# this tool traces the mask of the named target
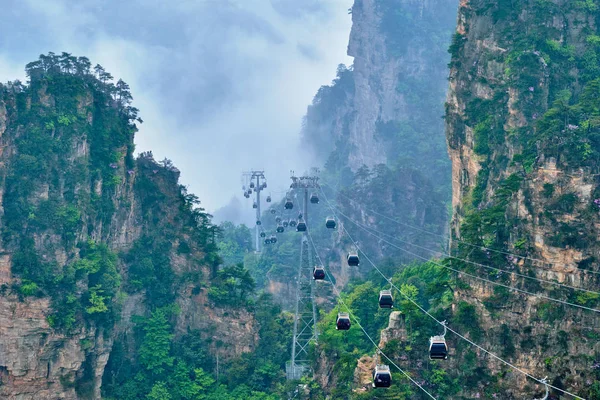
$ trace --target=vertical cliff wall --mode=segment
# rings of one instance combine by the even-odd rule
[[[196,329],[201,337],[229,348],[221,354],[225,359],[252,350],[256,337],[253,317],[243,310],[226,310],[211,303],[205,294],[211,285],[212,273],[218,265],[213,227],[208,216],[196,207],[197,199],[178,184],[179,171],[167,161],[159,164],[148,153],[135,160],[132,156],[137,110],[130,105],[131,95],[123,82],[112,84],[110,75],[101,69],[91,74],[88,59],[49,54],[26,67],[32,81],[27,85],[15,82],[0,86],[0,223],[2,236],[0,246],[0,397],[8,399],[99,399],[104,372],[115,342],[127,352],[130,365],[137,363],[134,353],[139,338],[132,316],[145,317],[157,309],[176,305],[179,311],[170,315],[173,334],[180,335]]]
[[[458,26],[451,45],[452,61],[446,115],[447,140],[452,164],[454,234],[456,238],[482,247],[474,248],[455,241],[456,251],[462,256],[503,269],[598,291],[598,275],[587,271],[598,271],[599,183],[600,128],[598,107],[600,68],[599,3],[595,1],[462,0],[460,4]],[[585,397],[590,395],[589,385],[598,378],[593,366],[600,350],[597,336],[599,321],[595,313],[553,303],[531,296],[521,295],[469,279],[458,291],[458,298],[476,306],[486,342],[496,352],[530,373],[541,377],[548,375],[555,386],[572,389]],[[497,274],[460,264],[455,264],[488,279],[586,306],[598,307],[598,295],[568,290],[517,278],[509,273]],[[541,393],[541,388],[529,387],[519,376],[507,375],[500,379],[506,386],[507,396],[522,397],[524,392]],[[499,377],[501,367],[492,362],[491,374]],[[514,253],[521,257],[488,250],[484,247]]]

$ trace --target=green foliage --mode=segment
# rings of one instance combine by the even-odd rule
[[[160,375],[164,372],[166,368],[172,366],[174,361],[174,357],[170,356],[171,341],[173,337],[171,330],[172,329],[167,318],[171,311],[164,309],[158,309],[153,311],[150,317],[139,321],[139,324],[144,333],[143,340],[138,352],[141,365],[153,374]]]
[[[252,250],[253,242],[251,230],[243,224],[236,226],[230,222],[224,222],[219,227],[221,233],[219,243],[218,241],[219,252],[225,265],[235,265],[244,262],[244,255]]]
[[[249,296],[253,293],[255,286],[255,282],[248,270],[244,268],[243,263],[226,267],[217,272],[217,276],[213,281],[208,293],[211,300],[216,303],[222,305],[230,305],[234,306],[247,305],[249,301]]]

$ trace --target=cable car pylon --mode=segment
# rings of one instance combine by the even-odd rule
[[[262,230],[260,226],[262,225],[261,218],[261,211],[260,192],[267,188],[267,182],[263,171],[251,170],[252,171],[242,173],[242,180],[249,185],[244,184],[243,189],[245,198],[250,198],[253,192],[255,195],[253,202],[253,207],[256,211],[255,242],[255,250],[258,254],[260,250],[261,237],[260,234]],[[272,242],[269,240],[265,240],[265,245]],[[270,201],[270,196],[267,197]]]
[[[309,190],[319,189],[317,176],[308,176],[296,177],[292,170],[291,177],[292,183],[290,189],[304,192],[303,201],[302,219],[297,222],[297,231],[302,232],[300,244],[300,257],[296,282],[296,301],[293,331],[291,359],[286,364],[286,379],[291,380],[299,380],[310,369],[309,344],[318,341],[317,318],[317,312],[315,300],[315,281],[313,277],[313,261],[312,249],[309,245],[307,233],[308,215],[308,204],[317,204],[309,199]],[[285,210],[293,209],[293,204],[291,198],[286,198]],[[290,208],[288,203],[292,204]]]

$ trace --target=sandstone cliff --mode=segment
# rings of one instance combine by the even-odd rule
[[[598,205],[598,133],[597,110],[599,18],[597,2],[463,0],[460,5],[458,27],[451,46],[452,58],[446,117],[447,136],[452,168],[455,247],[461,256],[510,271],[503,274],[489,274],[486,270],[469,269],[481,276],[533,292],[597,308],[598,295],[568,290],[517,278],[511,271],[598,291],[598,275],[586,270],[597,271]],[[600,350],[597,336],[600,320],[591,312],[547,302],[533,296],[520,295],[471,279],[457,293],[457,300],[464,300],[476,306],[489,348],[535,376],[549,376],[553,385],[574,391],[585,397],[590,395],[589,386],[597,377],[593,366]],[[491,372],[505,384],[506,399],[541,393],[539,386],[533,388],[519,375],[502,375],[500,365],[490,361]],[[476,248],[462,244],[460,240],[481,246]],[[510,255],[485,248],[518,254]],[[467,264],[455,264],[460,268],[468,268]]]
[[[242,310],[228,312],[207,300],[206,293],[211,284],[211,272],[218,264],[211,237],[211,220],[194,206],[195,199],[178,184],[179,172],[169,162],[157,163],[148,153],[135,160],[132,155],[137,110],[130,106],[130,96],[125,83],[110,85],[103,69],[96,77],[90,73],[88,59],[81,58],[73,63],[69,58],[59,67],[53,54],[27,66],[31,81],[27,86],[15,82],[0,86],[0,225],[2,229],[0,279],[0,397],[8,399],[99,399],[103,375],[115,341],[124,347],[134,346],[132,315],[146,316],[153,309],[169,303],[178,304],[180,310],[174,323],[177,336],[197,328],[206,339],[217,340],[228,349],[220,355],[232,357],[251,350],[257,337],[253,316]],[[141,247],[153,256],[161,256],[160,265],[141,264],[132,251]],[[155,268],[141,274],[143,268]]]

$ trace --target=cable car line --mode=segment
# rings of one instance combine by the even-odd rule
[[[559,391],[580,400],[587,400],[572,393],[549,384],[544,379],[540,379],[522,370],[518,367],[485,349],[459,333],[440,321],[431,314],[410,297],[403,292],[400,288],[393,284],[392,280],[386,277],[386,276],[368,256],[365,252],[361,250],[357,243],[342,224],[342,228],[345,233],[367,260],[380,274],[386,280],[405,298],[425,314],[442,326],[445,326],[446,329],[490,356],[501,362],[515,370],[541,384]],[[335,215],[335,211],[331,205],[325,193],[321,190],[325,201]],[[438,264],[436,264],[442,266],[444,265]]]
[[[535,262],[566,267],[570,268],[571,266],[565,264],[553,263],[540,259],[520,255],[506,251],[491,248],[484,246],[473,244],[453,237],[452,240],[471,247],[505,255],[515,256],[514,257]],[[366,210],[371,212],[388,220],[415,230],[425,233],[443,238],[447,240],[451,237],[446,234],[441,234],[429,231],[425,229],[408,224],[394,218],[389,217],[370,208],[365,207]],[[566,273],[585,273],[600,274],[600,271],[597,271],[585,269],[579,269],[572,271]],[[357,201],[344,194],[340,190],[336,193],[352,202],[357,202]],[[326,183],[324,184],[333,189],[332,186]],[[536,266],[536,268],[540,268],[540,266]]]
[[[368,233],[395,248],[420,259],[427,262],[431,262],[437,265],[460,274],[463,274],[476,279],[484,281],[491,284],[504,287],[508,289],[555,302],[595,312],[600,314],[600,309],[597,309],[553,298],[542,294],[530,292],[522,289],[489,280],[485,278],[465,272],[465,271],[456,269],[443,264],[438,263],[422,256],[400,247],[389,241],[376,235],[360,225],[356,225]],[[355,223],[350,218],[349,221]]]
[[[349,315],[360,328],[369,340],[382,355],[395,367],[414,384],[425,393],[433,400],[438,400],[417,382],[406,372],[401,368],[389,357],[383,352],[379,346],[371,337],[355,316],[352,313],[348,305],[344,301],[341,296],[341,294],[336,287],[332,278],[327,269],[325,271],[327,278],[330,282],[339,302],[345,307]],[[320,265],[323,265],[317,248],[313,240],[313,239],[309,229],[307,233],[307,237],[308,236],[313,248]]]
[[[502,272],[512,274],[523,278],[558,286],[573,290],[575,290],[600,295],[600,292],[552,281],[522,274],[518,272],[498,268],[457,257],[440,251],[434,250],[406,241],[377,230],[354,220],[334,206],[339,214],[343,216],[351,222],[366,231],[371,231],[388,237],[399,242],[413,246],[417,248],[431,252],[448,258],[453,259],[502,273]],[[388,244],[390,243],[372,234]]]

